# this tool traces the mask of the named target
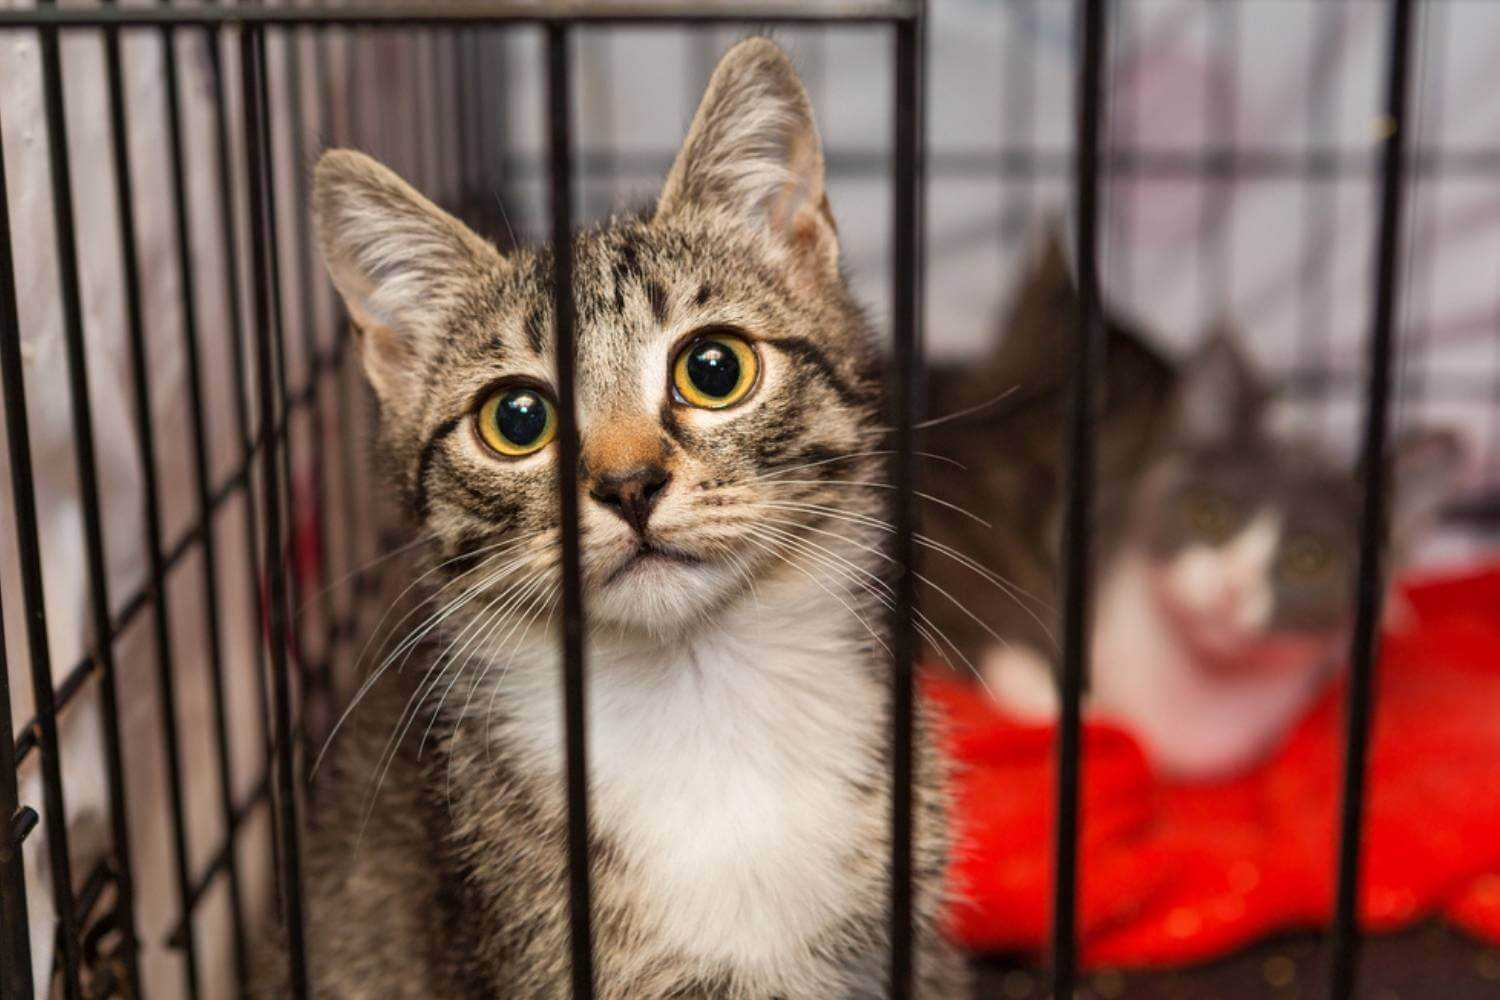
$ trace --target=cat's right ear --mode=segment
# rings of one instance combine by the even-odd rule
[[[386,404],[416,390],[424,372],[424,360],[443,337],[443,328],[470,285],[503,260],[494,247],[420,194],[395,173],[362,153],[343,149],[326,152],[316,166],[312,206],[318,241],[326,266],[358,330],[364,367],[377,396]]]
[[[1229,444],[1253,435],[1259,427],[1268,393],[1237,344],[1237,339],[1227,324],[1221,324],[1210,334],[1202,347],[1188,359],[1181,372],[1176,401],[1178,438],[1189,445],[1206,446]]]
[[[664,219],[695,208],[720,213],[720,217],[769,237],[768,245],[790,256],[791,272],[837,278],[839,251],[836,229],[827,198],[823,152],[808,96],[787,55],[767,38],[752,38],[733,46],[715,69],[684,144],[669,173],[658,203],[656,218]]]
[[[1012,329],[1055,329],[1070,337],[1075,317],[1076,300],[1075,287],[1067,256],[1063,220],[1055,217],[1047,220],[1035,237],[1027,256],[1027,267],[1014,297],[1010,325]],[[1046,349],[1053,351],[1056,345],[1049,342]]]

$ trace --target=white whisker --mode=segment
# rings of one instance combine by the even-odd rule
[[[788,480],[776,479],[775,483],[787,485],[859,487],[888,490],[896,490],[894,484],[873,481],[827,480]],[[993,529],[993,524],[976,514],[956,504],[922,491],[913,490],[912,495],[951,510],[974,521],[987,528]]]

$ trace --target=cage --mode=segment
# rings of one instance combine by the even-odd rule
[[[914,623],[919,426],[941,403],[927,397],[923,357],[962,361],[984,350],[1043,218],[1066,212],[1078,277],[1060,608],[1064,655],[1056,743],[1054,856],[1045,954],[977,961],[981,996],[1225,996],[1328,987],[1332,995],[1486,995],[1500,964],[1485,946],[1423,929],[1389,941],[1359,966],[1359,877],[1388,495],[1382,461],[1396,419],[1453,421],[1472,439],[1464,486],[1431,539],[1429,559],[1471,559],[1494,548],[1500,478],[1500,338],[1495,337],[1487,204],[1496,166],[1481,113],[1455,117],[1483,66],[1496,15],[1464,0],[1253,4],[1116,0],[921,3],[841,2],[792,4],[37,5],[1,11],[0,342],[12,548],[3,555],[6,672],[0,680],[0,991],[5,997],[226,995],[246,988],[256,933],[275,914],[290,944],[290,995],[307,996],[300,835],[316,751],[353,694],[403,546],[365,451],[375,414],[306,226],[307,168],[321,147],[366,148],[497,244],[564,238],[575,225],[652,198],[717,55],[734,37],[768,29],[796,55],[819,113],[851,283],[881,318],[892,360],[895,604],[891,997],[911,996],[911,731],[921,639]],[[1089,952],[1084,696],[1097,452],[1095,409],[1106,379],[1105,310],[1137,316],[1178,353],[1227,312],[1285,399],[1363,461],[1347,704],[1328,937],[1261,942],[1200,970],[1119,973]],[[573,510],[563,547],[574,996],[591,996],[585,735],[586,656]],[[559,370],[563,498],[576,497],[569,370]],[[568,254],[559,256],[558,356],[573,338]]]

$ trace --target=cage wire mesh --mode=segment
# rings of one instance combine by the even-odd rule
[[[378,8],[368,19],[338,8],[13,8],[0,17],[0,126],[5,150],[0,286],[10,537],[3,553],[6,676],[0,726],[5,996],[220,995],[247,980],[251,942],[265,914],[295,906],[300,775],[360,677],[359,655],[382,605],[382,570],[402,542],[365,451],[374,415],[333,294],[317,268],[305,218],[308,164],[323,147],[350,144],[371,152],[500,245],[547,238],[562,226],[648,205],[719,52],[747,30],[771,30],[795,55],[819,113],[850,278],[901,352],[915,348],[919,309],[931,355],[962,358],[986,349],[1020,267],[1050,217],[1070,217],[1081,272],[1099,262],[1098,304],[1141,318],[1166,347],[1181,352],[1221,317],[1234,321],[1298,418],[1326,424],[1354,452],[1372,446],[1364,399],[1383,371],[1369,331],[1398,334],[1400,365],[1391,369],[1399,417],[1455,422],[1475,434],[1464,502],[1455,506],[1443,544],[1465,551],[1494,538],[1500,482],[1500,337],[1495,336],[1496,170],[1482,94],[1500,13],[1462,0],[1382,4],[1308,0],[1275,6],[1214,2],[1012,0],[917,6],[871,4],[741,12],[668,6],[618,18],[539,21],[539,11],[504,8]],[[901,160],[916,135],[919,27],[925,34],[925,244],[918,242],[917,162]],[[1054,986],[1073,985],[1071,905],[1060,906]],[[1084,565],[1089,476],[1082,462],[1073,521],[1074,566]],[[1341,910],[1336,995],[1352,991],[1352,914]],[[909,977],[897,905],[894,996]],[[1075,588],[1067,608],[1078,651],[1085,593]],[[906,402],[915,416],[920,365],[904,364]],[[1077,113],[1097,83],[1094,118]]]

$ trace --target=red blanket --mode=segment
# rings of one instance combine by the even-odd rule
[[[1318,702],[1272,757],[1248,774],[1219,784],[1184,786],[1155,777],[1135,740],[1120,729],[1089,723],[1084,734],[1080,920],[1083,959],[1093,965],[1152,965],[1202,960],[1237,948],[1272,931],[1321,926],[1330,920],[1335,883],[1344,690],[1341,683]],[[1499,568],[1407,587],[1415,620],[1383,638],[1369,767],[1360,915],[1366,929],[1393,930],[1434,913],[1500,945],[1500,572]],[[980,690],[933,678],[927,688],[952,719],[951,742],[960,763],[956,873],[962,898],[953,915],[958,938],[975,951],[1040,950],[1049,927],[1052,860],[1053,728],[1022,724],[1003,716]]]

